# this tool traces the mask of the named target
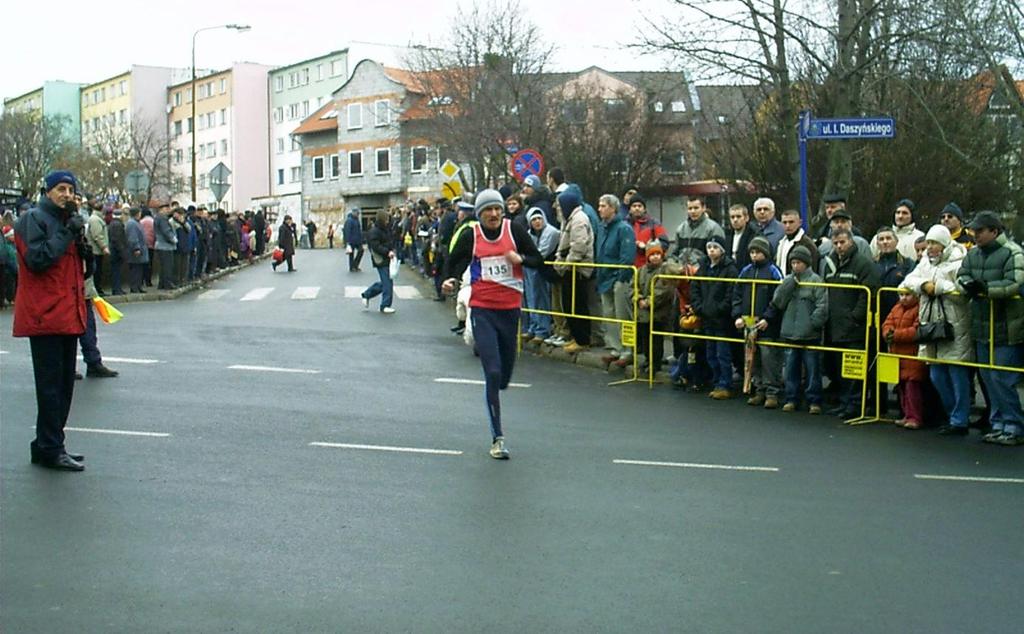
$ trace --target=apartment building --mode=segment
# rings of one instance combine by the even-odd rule
[[[270,130],[270,163],[271,195],[278,196],[300,194],[302,186],[301,166],[302,162],[301,147],[297,139],[291,138],[291,133],[299,123],[332,99],[331,94],[344,83],[348,76],[348,49],[342,49],[276,69],[269,73],[269,86],[271,119]]]
[[[96,154],[107,153],[118,153],[129,151],[133,132],[157,135],[162,138],[166,133],[166,87],[191,76],[188,68],[177,68],[133,65],[128,71],[81,87],[81,142],[85,149]]]
[[[269,149],[268,136],[268,74],[273,67],[245,62],[195,80],[195,121],[192,117],[193,102],[192,81],[181,82],[167,88],[165,99],[169,129],[171,171],[173,176],[172,197],[182,202],[191,201],[192,142],[195,134],[197,186],[195,203],[218,204],[209,186],[209,172],[221,162],[231,170],[230,186],[220,206],[228,210],[244,209],[252,204],[252,200],[268,194]]]
[[[293,133],[302,145],[303,211],[329,218],[345,208],[360,207],[366,212],[400,204],[411,198],[439,196],[442,177],[437,173],[438,149],[427,142],[417,124],[428,111],[423,105],[427,98],[418,87],[414,74],[408,71],[386,67],[372,60],[362,60],[354,68],[351,76],[332,96],[332,100],[306,119]]]
[[[79,98],[80,84],[56,80],[44,82],[41,87],[19,96],[4,100],[4,112],[28,112],[35,113],[39,116],[52,117],[60,117],[64,124],[64,130],[67,140],[78,144],[80,137],[80,115]]]

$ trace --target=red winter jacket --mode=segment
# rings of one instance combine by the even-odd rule
[[[43,335],[81,335],[86,329],[86,316],[83,265],[71,233],[63,224],[67,213],[43,196],[38,206],[25,213],[15,224],[15,240],[19,269],[13,324],[13,336],[20,337]]]
[[[655,239],[659,239],[662,243],[663,251],[668,252],[668,239],[666,230],[656,219],[645,213],[641,220],[631,216],[629,222],[633,229],[636,241],[645,245]],[[634,265],[638,270],[646,266],[646,249],[638,246],[636,252],[634,261]]]
[[[918,355],[918,345],[915,341],[917,329],[919,322],[919,305],[915,296],[912,305],[908,306],[901,302],[897,303],[886,318],[881,330],[883,336],[890,331],[894,331],[894,341],[889,347],[889,351],[895,354],[914,356]],[[901,381],[911,380],[918,381],[928,381],[928,370],[925,364],[919,361],[907,359],[899,359],[899,377]]]

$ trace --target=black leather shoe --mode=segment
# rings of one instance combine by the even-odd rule
[[[969,434],[969,429],[965,426],[941,425],[938,430],[938,435],[961,436],[965,436]]]
[[[76,371],[75,374],[75,380],[81,380],[84,378],[82,374]]]
[[[118,376],[119,372],[110,369],[101,364],[96,364],[98,365],[88,367],[86,375],[89,377],[98,378],[113,378]]]
[[[79,462],[83,462],[85,459],[85,455],[66,452],[66,455],[73,460]],[[40,464],[43,460],[40,454],[33,451],[31,457],[31,464]]]
[[[45,458],[40,457],[38,461],[33,462],[42,467],[56,470],[73,471],[82,471],[86,468],[82,463],[76,460],[66,453],[63,453],[54,458],[49,457]]]

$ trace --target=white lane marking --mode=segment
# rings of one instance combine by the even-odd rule
[[[263,299],[275,290],[274,287],[259,287],[251,290],[239,300],[242,301],[258,301]]]
[[[157,364],[162,362],[160,360],[152,359],[131,358],[113,357],[103,356],[104,361],[117,363],[138,364]],[[82,360],[84,359],[80,354],[77,359]]]
[[[226,369],[249,371],[270,372],[287,373],[310,374],[318,374],[322,371],[317,370],[290,368],[284,368],[263,366],[243,365],[231,365]]]
[[[434,382],[440,383],[455,384],[481,385],[485,385],[485,381],[472,379],[450,378],[443,378],[435,378]],[[522,383],[513,383],[509,383],[509,387],[524,388],[528,388],[532,387],[532,384]]]
[[[695,463],[684,463],[630,460],[625,460],[615,459],[612,463],[627,465],[666,467],[704,469],[741,471],[762,472],[779,472],[780,468],[770,467],[726,465]]]
[[[385,446],[356,444],[315,442],[311,442],[310,446],[333,448],[354,449],[408,453],[439,455],[449,455],[453,456],[462,455],[463,451],[449,450]]]
[[[1024,479],[1018,478],[987,477],[971,476],[940,475],[928,474],[914,474],[915,479],[972,482],[997,483],[1003,483],[1024,484]]]
[[[415,286],[394,286],[394,293],[397,298],[406,300],[419,299],[423,298],[420,292]]]
[[[65,427],[65,430],[90,433],[121,435],[147,437],[170,437],[169,433],[148,432],[121,430],[71,427]]]
[[[0,350],[0,354],[9,354],[9,351],[4,351]]]
[[[396,285],[394,288],[394,295],[400,299],[422,299],[422,295],[416,287],[411,285]],[[350,299],[357,299],[361,297],[361,293],[368,287],[366,286],[345,286],[344,293],[344,297]]]
[[[296,300],[308,300],[315,299],[318,295],[320,288],[319,286],[315,287],[308,287],[300,286],[291,294],[291,299]]]
[[[228,289],[212,289],[204,292],[197,296],[197,300],[215,300],[220,298],[226,295],[230,292]]]

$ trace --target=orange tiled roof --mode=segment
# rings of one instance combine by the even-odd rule
[[[330,100],[320,108],[302,121],[298,128],[296,128],[291,134],[307,134],[326,131],[337,130],[338,125],[337,120],[337,113],[335,110],[334,100]]]

